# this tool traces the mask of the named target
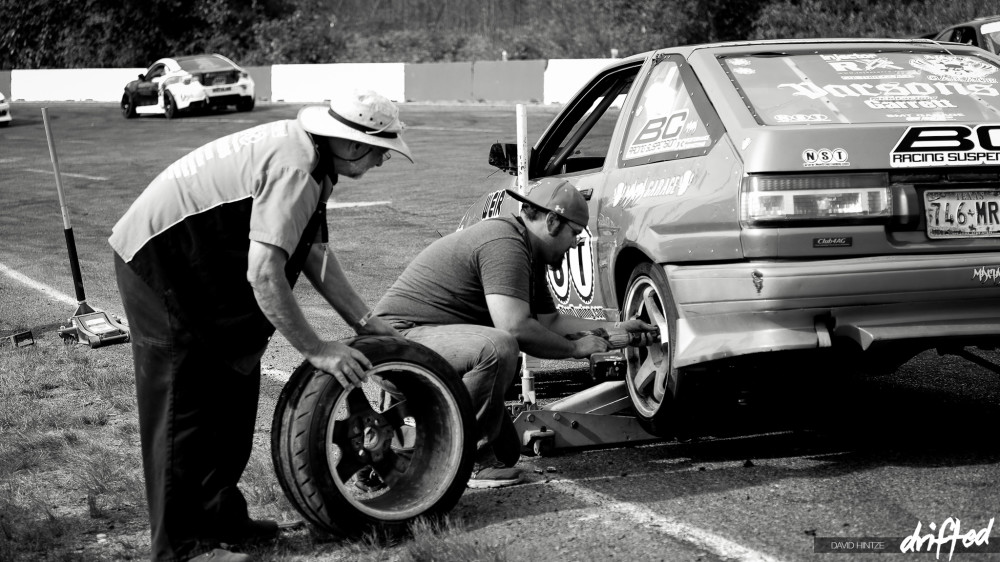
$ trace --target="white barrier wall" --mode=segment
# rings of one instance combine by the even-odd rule
[[[122,97],[125,85],[147,69],[143,68],[117,68],[115,69],[76,69],[12,70],[10,99],[17,101],[76,101],[119,102]]]
[[[271,67],[272,101],[314,103],[330,99],[330,92],[346,88],[362,87],[374,90],[394,101],[405,101],[405,63],[340,63],[334,64],[289,65],[275,65]]]
[[[543,76],[543,104],[561,104],[566,102],[599,71],[617,59],[549,59]]]

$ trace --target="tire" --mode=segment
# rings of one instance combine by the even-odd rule
[[[684,372],[674,367],[674,348],[673,343],[676,331],[677,313],[665,274],[660,266],[646,262],[636,266],[631,275],[623,306],[624,318],[636,317],[657,326],[669,343],[626,348],[626,381],[630,397],[639,422],[649,433],[662,437],[669,437],[682,433],[682,428],[676,427],[681,420],[677,413],[678,394]]]
[[[131,119],[136,116],[136,112],[134,104],[132,97],[128,94],[124,94],[121,101],[121,113],[125,119]]]
[[[248,112],[253,110],[255,106],[255,97],[241,97],[240,100],[236,103],[236,107],[237,111],[242,112]]]
[[[178,110],[174,98],[170,92],[164,92],[164,114],[166,119],[172,119],[177,116]]]
[[[318,532],[344,538],[357,537],[376,529],[390,533],[403,532],[414,518],[441,516],[454,506],[466,488],[472,468],[477,435],[474,411],[467,391],[460,378],[443,358],[424,346],[400,338],[363,336],[343,342],[364,353],[373,365],[364,388],[346,392],[333,377],[304,361],[294,372],[280,394],[272,420],[271,453],[279,483],[290,502]],[[382,478],[385,487],[377,491],[362,491],[357,481],[374,468]],[[392,390],[392,399],[386,400],[386,389]]]

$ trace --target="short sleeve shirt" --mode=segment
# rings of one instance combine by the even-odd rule
[[[312,138],[292,119],[262,125],[215,140],[191,152],[164,170],[140,195],[114,227],[109,242],[118,255],[153,289],[164,296],[167,308],[189,329],[237,368],[246,369],[254,362],[251,357],[262,351],[274,329],[260,309],[247,278],[249,245],[252,240],[282,248],[289,258],[285,273],[293,285],[300,272],[309,246],[325,222],[325,205],[336,177],[327,178]]]
[[[513,216],[486,220],[437,240],[427,247],[411,262],[375,308],[375,314],[390,322],[417,325],[475,324],[493,326],[485,295],[495,294],[513,297],[528,302],[533,315],[552,313],[556,310],[545,281],[545,269],[532,261],[524,225]]]

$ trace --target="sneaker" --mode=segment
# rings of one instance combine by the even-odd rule
[[[212,550],[189,559],[188,562],[248,562],[253,559],[247,554],[233,552],[219,548],[216,548]]]
[[[521,472],[519,469],[506,467],[502,462],[496,461],[492,464],[488,465],[475,464],[472,474],[468,483],[468,487],[477,489],[486,488],[497,488],[515,485],[521,482]]]

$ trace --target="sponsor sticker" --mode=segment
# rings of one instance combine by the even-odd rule
[[[818,167],[822,166],[831,167],[846,167],[851,165],[848,159],[848,152],[842,148],[833,148],[835,149],[823,148],[818,149],[806,148],[802,153],[803,167]]]
[[[964,56],[932,54],[910,59],[909,63],[912,67],[928,74],[947,79],[980,79],[996,72],[997,67],[976,59]]]
[[[890,153],[890,166],[896,168],[932,166],[968,166],[973,165],[1000,164],[1000,124],[989,124],[972,127],[955,124],[935,126],[911,126],[906,130]]]
[[[813,239],[813,248],[831,248],[850,247],[853,245],[853,241],[852,237],[822,237]]]
[[[652,178],[628,183],[622,182],[618,183],[614,190],[611,203],[611,207],[628,207],[645,198],[674,195],[683,196],[693,182],[695,172],[688,170],[682,174],[663,178]]]
[[[777,114],[773,116],[775,121],[781,123],[809,123],[828,122],[832,119],[825,114],[813,113],[811,114]]]

